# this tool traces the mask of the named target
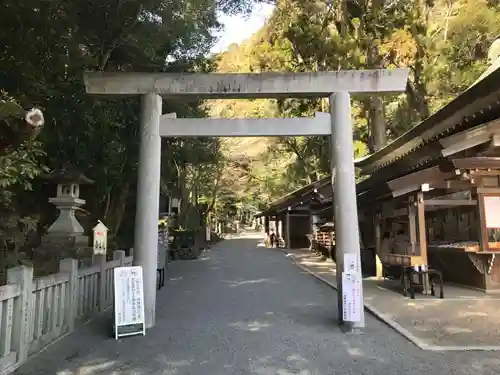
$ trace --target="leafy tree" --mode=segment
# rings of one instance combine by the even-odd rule
[[[38,235],[42,234],[53,219],[53,210],[47,202],[47,197],[54,194],[34,178],[46,167],[53,170],[69,163],[79,168],[97,183],[83,192],[92,219],[102,219],[110,229],[111,240],[118,235],[117,244],[123,246],[131,245],[137,173],[139,106],[137,98],[114,100],[92,97],[86,94],[81,74],[86,70],[182,72],[211,70],[212,66],[206,57],[214,42],[213,33],[221,26],[217,20],[217,13],[249,12],[252,4],[251,0],[133,0],[129,1],[107,0],[100,1],[78,0],[72,2],[33,0],[5,0],[0,7],[0,43],[4,48],[0,57],[0,88],[11,95],[0,97],[0,114],[7,106],[24,108],[41,107],[45,118],[45,126],[36,142],[10,139],[12,134],[17,137],[20,133],[12,131],[11,125],[20,126],[22,121],[6,121],[1,115],[0,151],[16,142],[19,146],[2,158],[0,165],[0,182],[2,195],[16,187],[16,196],[27,205],[21,209],[14,202],[2,201],[22,218],[36,216]],[[202,159],[205,166],[217,165],[220,156],[218,141],[213,139],[191,140],[163,139],[163,158],[162,191],[167,195],[175,186],[187,184],[176,166],[196,165]],[[179,117],[205,116],[199,102],[187,103],[170,100],[164,103],[164,112],[176,112]],[[203,170],[204,175],[217,172],[213,168]],[[26,192],[32,182],[35,188],[32,193]]]

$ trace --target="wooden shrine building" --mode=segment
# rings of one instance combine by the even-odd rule
[[[382,264],[427,265],[442,272],[445,281],[487,291],[500,290],[500,250],[500,70],[496,70],[475,84],[447,105],[384,148],[356,163],[362,174],[368,177],[357,184],[357,195],[359,211],[363,266],[368,273],[376,273],[375,252]],[[313,237],[313,245],[316,249],[331,254],[334,243],[331,181],[329,177],[299,189],[272,204],[258,215],[280,223],[287,247],[309,247],[307,239]]]

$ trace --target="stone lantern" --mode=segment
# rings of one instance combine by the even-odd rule
[[[57,183],[56,196],[49,198],[49,202],[55,205],[59,211],[59,215],[55,222],[50,226],[44,239],[52,242],[55,240],[61,240],[69,245],[76,246],[88,246],[88,237],[84,235],[84,229],[75,216],[75,212],[85,204],[85,200],[80,198],[80,185],[89,184],[93,184],[93,181],[88,178],[74,168],[69,167],[55,171],[45,177],[48,181]]]

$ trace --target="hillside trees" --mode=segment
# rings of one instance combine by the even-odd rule
[[[78,0],[72,2],[33,0],[5,0],[0,7],[0,44],[5,47],[0,56],[0,87],[8,98],[23,108],[40,107],[45,115],[45,127],[38,137],[39,143],[30,143],[30,151],[20,155],[20,163],[32,163],[36,173],[23,167],[30,182],[43,164],[52,170],[71,163],[97,182],[85,193],[86,209],[107,224],[113,236],[122,233],[122,242],[130,244],[133,221],[138,145],[137,129],[139,121],[139,106],[137,98],[114,100],[91,97],[85,93],[81,73],[86,70],[187,72],[212,69],[205,57],[213,43],[212,32],[219,27],[216,16],[217,12],[233,12],[248,11],[251,0],[133,0],[129,1],[107,0],[100,1]],[[202,159],[206,165],[217,165],[219,156],[217,140],[207,139],[173,140],[163,140],[164,156],[162,190],[168,192],[178,185],[185,186],[189,182],[178,180],[185,177],[181,169]],[[34,193],[24,192],[23,183],[17,183],[24,207],[16,209],[19,220],[30,214],[40,215],[40,231],[53,220],[54,210],[46,203],[53,190],[35,181]],[[197,102],[187,103],[170,100],[164,102],[164,112],[176,112],[179,117],[203,116],[204,112]],[[8,173],[6,156],[1,156],[0,181],[4,181]]]
[[[264,27],[248,41],[219,56],[218,67],[219,71],[290,71],[295,72],[324,70],[405,67],[410,67],[410,77],[406,93],[395,96],[363,98],[353,97],[354,131],[356,156],[375,151],[403,133],[458,95],[476,80],[488,64],[487,54],[489,45],[500,35],[499,8],[498,2],[483,0],[392,1],[388,0],[278,0],[274,12]],[[281,161],[288,173],[281,174],[282,184],[289,187],[289,191],[327,173],[329,165],[328,142],[326,138],[277,139],[266,152],[272,154],[275,162]],[[327,109],[326,100],[290,100],[271,102],[276,116],[307,116]],[[277,198],[282,190],[274,187],[261,185],[261,196]],[[264,104],[260,103],[252,108],[245,108],[244,113],[258,112]],[[233,111],[232,117],[242,114]]]

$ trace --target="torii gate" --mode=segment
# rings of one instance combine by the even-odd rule
[[[142,95],[140,133],[140,142],[134,248],[134,264],[143,267],[144,273],[145,322],[147,328],[153,327],[155,322],[157,247],[157,226],[159,206],[161,150],[161,137],[206,136],[298,136],[331,135],[331,157],[332,185],[334,189],[334,212],[336,227],[338,303],[339,322],[343,322],[342,283],[343,260],[344,254],[353,254],[357,257],[358,272],[361,272],[359,233],[356,196],[350,93],[363,94],[397,93],[405,90],[408,77],[408,68],[388,70],[374,70],[298,73],[222,74],[188,73],[173,74],[165,73],[117,73],[95,72],[83,73],[87,93],[103,95]],[[174,114],[162,115],[162,97],[195,97],[200,99],[279,98],[329,97],[331,115],[319,113],[313,118],[263,119],[176,119]],[[348,330],[364,328],[364,313],[362,308],[360,322],[347,325]]]

